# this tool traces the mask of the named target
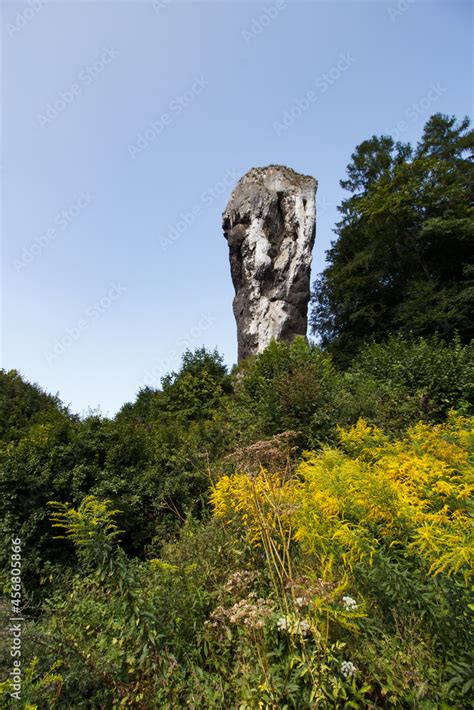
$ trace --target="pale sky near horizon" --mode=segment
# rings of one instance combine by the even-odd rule
[[[161,376],[178,367],[185,347],[217,347],[230,367],[236,360],[236,334],[227,246],[222,234],[221,215],[236,180],[252,167],[282,163],[319,180],[317,232],[312,280],[322,268],[343,193],[338,185],[355,145],[374,134],[391,134],[401,140],[416,142],[428,117],[434,112],[472,116],[472,2],[455,0],[322,1],[316,0],[218,0],[63,1],[34,0],[2,4],[2,368],[19,370],[25,378],[58,395],[77,414],[96,407],[111,416],[145,384],[159,386]]]

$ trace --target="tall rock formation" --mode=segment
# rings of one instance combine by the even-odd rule
[[[317,181],[312,177],[302,175],[287,167],[271,165],[265,168],[253,168],[241,178],[233,192],[223,216],[223,230],[229,246],[231,273],[235,291],[233,309],[237,324],[239,361],[264,349],[272,339],[291,341],[296,335],[306,335],[308,305],[310,294],[310,271],[315,234],[315,200]]]

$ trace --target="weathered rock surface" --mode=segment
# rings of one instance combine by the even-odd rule
[[[223,216],[224,235],[229,244],[231,273],[235,291],[233,306],[238,332],[238,357],[239,361],[264,349],[272,339],[291,341],[296,335],[306,335],[308,305],[310,294],[310,272],[315,234],[315,200],[317,181],[312,177],[302,175],[287,167],[274,165],[263,168],[253,168],[241,178],[233,192]]]

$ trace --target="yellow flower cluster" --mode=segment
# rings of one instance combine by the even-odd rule
[[[295,510],[295,481],[290,478],[284,478],[281,474],[271,473],[262,468],[256,476],[251,476],[241,473],[221,477],[211,492],[211,502],[215,515],[226,518],[229,522],[233,519],[237,519],[244,527],[251,542],[258,542],[262,536],[276,532],[278,536],[287,531],[290,523],[291,515]]]
[[[428,565],[430,574],[461,572],[466,579],[472,572],[473,560],[472,516],[473,470],[474,431],[472,420],[452,414],[446,423],[435,426],[419,423],[407,432],[403,439],[393,442],[378,429],[361,420],[348,430],[340,430],[340,448],[328,448],[306,454],[294,478],[282,480],[280,476],[262,470],[255,478],[239,473],[221,478],[212,492],[212,503],[216,515],[239,520],[252,542],[258,541],[264,532],[291,531],[293,537],[326,567],[328,560],[341,559],[349,568],[364,559],[370,563],[381,547],[399,546]]]
[[[341,545],[344,559],[350,564],[366,555],[373,556],[382,541],[391,545],[406,545],[408,551],[426,559],[430,566],[430,572],[436,574],[445,570],[449,574],[461,570],[466,577],[472,572],[473,552],[472,525],[468,505],[474,489],[472,457],[474,434],[471,420],[452,414],[445,424],[433,426],[418,422],[401,441],[389,442],[377,428],[367,426],[363,420],[347,431],[340,431],[341,447],[352,455],[329,450],[319,454],[310,454],[299,470],[304,477],[301,515],[297,534],[300,539],[311,543],[312,548],[317,537],[329,537],[331,542]]]

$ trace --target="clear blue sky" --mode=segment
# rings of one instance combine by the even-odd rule
[[[236,334],[231,305],[233,295],[226,244],[221,231],[221,215],[236,179],[253,166],[281,163],[319,179],[319,210],[312,276],[322,269],[342,193],[339,184],[355,145],[374,134],[391,133],[403,140],[416,141],[428,116],[439,111],[461,116],[472,113],[472,2],[451,0],[432,2],[401,0],[362,2],[271,0],[264,2],[221,1],[47,2],[3,4],[2,309],[2,367],[19,369],[25,378],[60,396],[76,413],[100,406],[103,413],[110,416],[145,383],[159,385],[161,375],[178,366],[185,345],[217,347],[229,365],[236,361]]]

